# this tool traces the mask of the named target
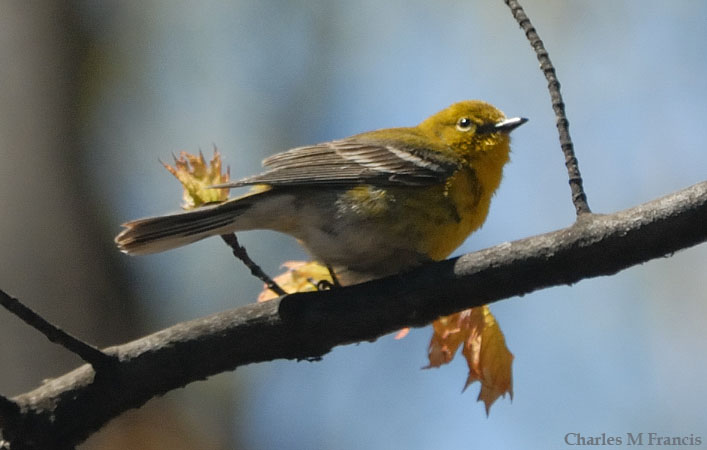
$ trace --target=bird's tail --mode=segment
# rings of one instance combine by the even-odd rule
[[[132,255],[140,255],[160,252],[186,245],[210,236],[228,233],[235,230],[235,221],[252,203],[244,198],[238,198],[213,206],[207,206],[184,212],[136,220],[123,224],[124,230],[114,239],[121,252]]]

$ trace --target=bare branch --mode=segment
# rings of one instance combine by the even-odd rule
[[[573,204],[575,205],[577,215],[591,213],[583,186],[583,183],[569,130],[569,123],[565,111],[565,105],[560,90],[560,83],[557,77],[556,72],[542,41],[537,32],[517,0],[504,0],[518,23],[525,33],[527,38],[535,52],[540,63],[540,67],[547,80],[553,109],[555,113],[561,148],[565,157],[565,164],[568,172]]]
[[[251,274],[263,281],[267,287],[278,295],[285,295],[286,293],[277,283],[264,272],[260,266],[251,259],[246,250],[245,247],[241,246],[235,233],[221,235],[222,240],[231,248],[234,256],[242,261],[251,272]]]
[[[369,340],[406,326],[423,326],[440,316],[551,286],[574,283],[586,278],[613,274],[628,267],[707,241],[707,181],[655,201],[611,215],[583,214],[573,227],[501,245],[454,259],[428,265],[411,272],[354,286],[317,292],[289,295],[265,303],[253,304],[207,317],[182,323],[132,342],[104,350],[120,360],[112,372],[95,375],[88,364],[13,399],[20,408],[23,418],[3,428],[3,437],[11,442],[31,435],[38,448],[67,448],[82,441],[112,418],[128,409],[139,407],[151,398],[197,380],[250,363],[280,359],[317,359],[339,345]]]
[[[52,342],[60,345],[78,356],[84,361],[90,364],[97,370],[104,368],[109,368],[116,362],[113,358],[90,345],[67,333],[49,322],[15,298],[0,290],[0,304],[27,324],[37,330]]]

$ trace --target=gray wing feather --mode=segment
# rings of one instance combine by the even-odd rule
[[[428,185],[442,182],[460,167],[459,161],[422,149],[383,142],[373,142],[355,137],[323,143],[312,146],[298,147],[272,156],[262,161],[266,171],[260,174],[235,181],[218,187],[234,187],[257,184],[269,184],[274,186],[295,185],[324,185],[341,186],[361,184],[390,185]]]

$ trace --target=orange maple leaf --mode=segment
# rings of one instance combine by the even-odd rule
[[[487,416],[492,404],[500,397],[508,393],[512,400],[512,366],[513,356],[506,346],[503,333],[487,305],[481,307],[473,308],[449,316],[441,317],[433,323],[434,333],[430,342],[428,352],[429,364],[427,368],[438,367],[451,361],[460,346],[469,368],[469,373],[463,390],[477,380],[482,384],[478,399],[484,402]]]

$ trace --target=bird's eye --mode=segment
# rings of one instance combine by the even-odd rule
[[[466,117],[461,117],[457,122],[456,127],[459,131],[466,132],[470,131],[473,127],[474,125],[470,118]]]

